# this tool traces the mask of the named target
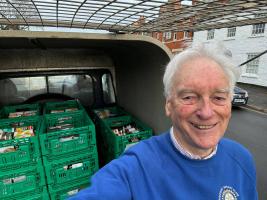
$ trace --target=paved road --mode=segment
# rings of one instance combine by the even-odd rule
[[[267,113],[267,87],[262,87],[254,85],[247,84],[241,83],[239,83],[236,85],[248,91],[249,98],[247,106],[254,109],[263,111]]]
[[[258,184],[259,200],[267,200],[267,192],[266,188],[267,184],[267,129],[267,113],[261,113],[246,109],[242,108],[234,108],[232,114],[232,116],[229,127],[225,136],[233,139],[241,143],[249,149],[253,155],[256,163]]]

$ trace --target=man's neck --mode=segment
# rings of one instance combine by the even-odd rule
[[[215,155],[217,151],[217,145],[215,148],[204,151],[197,151],[191,150],[191,149],[186,147],[181,141],[182,141],[178,136],[178,134],[175,134],[173,128],[173,126],[170,131],[171,135],[172,143],[173,141],[174,145],[182,154],[191,159],[202,160],[208,159]]]

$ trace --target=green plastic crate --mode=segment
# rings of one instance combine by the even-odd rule
[[[45,186],[43,186],[33,191],[20,195],[14,195],[10,197],[6,198],[1,199],[3,200],[48,200],[50,199],[49,194],[47,190],[47,187]]]
[[[55,115],[66,112],[68,113],[75,112],[79,110],[84,110],[84,108],[79,101],[80,100],[66,100],[68,101],[52,102],[47,102],[44,104],[44,108],[43,110],[44,114],[48,114]],[[70,109],[73,108],[77,108],[78,110],[71,111],[67,111],[66,109]],[[51,113],[51,111],[63,111],[61,112],[55,113]]]
[[[73,154],[88,152],[92,145],[96,145],[95,127],[92,121],[84,110],[82,110],[78,112],[59,114],[61,115],[45,115],[42,125],[42,134],[39,136],[42,154],[47,156],[51,159],[61,159],[65,157],[69,157],[72,153]],[[64,123],[72,124],[74,127],[67,130],[60,130],[51,132],[47,132],[47,128],[52,126],[56,126],[63,119],[65,119]]]
[[[15,151],[10,152],[0,153],[0,173],[8,170],[12,170],[22,166],[26,166],[35,165],[40,155],[38,136],[40,132],[41,121],[42,117],[38,116],[34,116],[32,117],[22,118],[4,119],[0,121],[0,129],[12,127],[16,124],[22,126],[33,126],[35,136],[23,138],[8,140],[4,140],[0,141],[0,148],[1,152],[4,152],[4,149],[11,148],[15,149]]]
[[[0,171],[3,171],[15,169],[23,165],[27,166],[31,165],[35,165],[38,160],[40,156],[39,144],[38,137],[34,136],[36,137],[33,137],[18,139],[3,141],[0,142],[0,149],[2,149],[12,147],[16,150],[15,151],[3,153],[0,153]]]
[[[35,115],[29,116],[30,117],[38,115],[42,114],[41,113],[41,108],[39,104],[22,104],[20,105],[4,106],[0,111],[0,117],[1,119],[5,119],[9,118],[9,114],[12,113],[24,111],[36,111]]]
[[[94,154],[86,154],[82,155],[74,156],[68,159],[65,159],[65,161],[56,161],[50,162],[48,161],[46,156],[43,157],[43,159],[47,180],[47,184],[50,185],[51,189],[53,190],[57,190],[63,186],[71,185],[72,184],[79,179],[85,177],[89,177],[93,175],[99,168],[98,163],[98,158],[97,154],[93,153]]]
[[[123,152],[129,147],[137,143],[142,140],[146,139],[152,136],[152,129],[143,123],[131,116],[121,116],[123,117],[111,118],[102,121],[102,124],[101,131],[103,135],[103,139],[105,140],[109,150],[112,154],[117,155],[115,154],[120,154]],[[129,124],[130,123],[135,123],[136,126],[139,130],[139,132],[129,134],[121,136],[117,136],[117,135],[113,133],[112,128],[121,126]]]
[[[90,177],[85,177],[81,179],[78,179],[78,182],[73,185],[68,185],[63,188],[60,189],[56,191],[52,191],[54,190],[48,184],[50,196],[51,200],[65,200],[72,196],[74,196],[78,192],[83,189],[89,187],[90,183]]]
[[[99,109],[97,109],[93,110],[94,113],[98,118],[103,120],[109,118],[122,116],[126,115],[130,115],[128,113],[121,108],[117,106],[112,106],[114,107],[107,107]]]
[[[27,167],[23,167],[19,169],[14,170],[3,173],[1,173],[0,178],[0,199],[7,198],[14,198],[14,196],[18,196],[29,195],[30,192],[39,193],[40,187],[45,185],[46,184],[44,175],[44,171],[41,160],[40,159],[36,166]]]

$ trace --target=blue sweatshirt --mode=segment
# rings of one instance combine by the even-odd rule
[[[92,186],[81,191],[75,196],[69,199],[76,200],[152,200],[235,200],[258,200],[256,188],[256,173],[251,154],[241,145],[229,139],[223,139],[219,142],[216,155],[209,159],[205,160],[192,160],[182,155],[174,146],[171,140],[169,132],[159,136],[155,136],[147,140],[143,141],[126,151],[120,158],[113,161],[98,171],[92,178]]]

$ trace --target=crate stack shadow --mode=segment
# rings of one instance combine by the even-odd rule
[[[98,109],[93,109],[93,117],[92,117],[97,128],[97,133],[98,139],[99,147],[100,167],[106,164],[112,160],[119,157],[122,153],[130,147],[136,144],[142,140],[147,139],[152,136],[152,129],[148,126],[126,111],[122,108],[118,106],[112,106],[114,107],[109,107]]]
[[[44,105],[44,111],[43,122],[41,128],[41,134],[39,135],[42,155],[47,181],[48,191],[52,200],[57,199],[64,199],[78,192],[79,190],[89,186],[89,178],[99,169],[98,160],[98,156],[96,144],[95,126],[83,107],[78,101],[65,101],[63,102],[49,102]]]
[[[23,104],[25,105],[7,106],[1,109],[0,114],[0,188],[0,199],[5,200],[13,200],[17,199],[26,200],[45,199],[49,199],[46,184],[45,176],[40,152],[39,137],[42,119],[41,114],[40,104]]]

